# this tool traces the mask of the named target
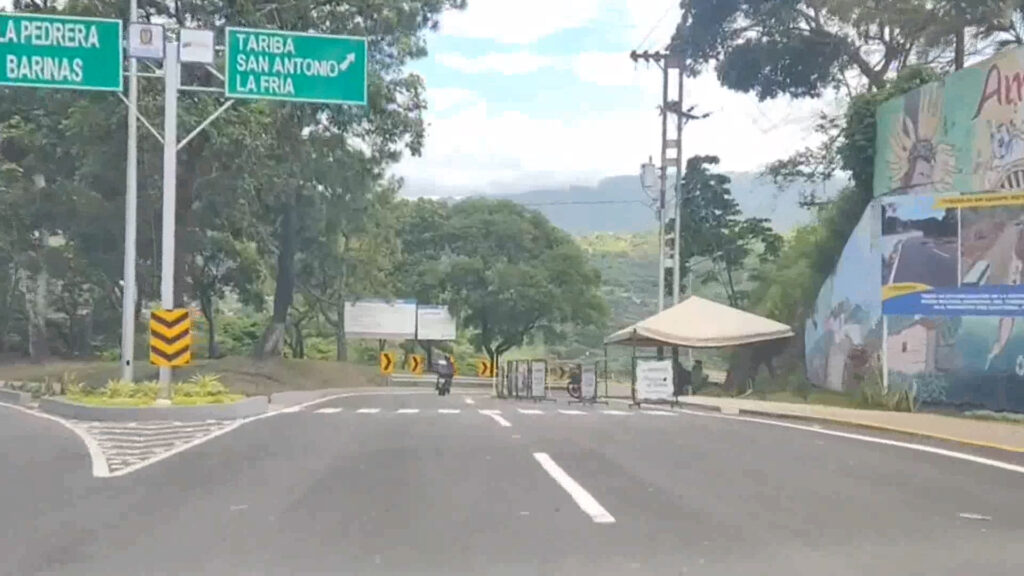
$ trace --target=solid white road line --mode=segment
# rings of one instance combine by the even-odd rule
[[[375,414],[381,411],[380,410],[379,408],[362,408],[358,410],[357,409],[357,413],[364,414]]]
[[[343,408],[336,408],[328,407],[326,408],[322,408],[315,411],[315,413],[322,414],[335,414],[341,412]]]
[[[459,409],[447,409],[441,408],[443,409],[438,409],[438,413],[443,414],[457,414],[461,412],[461,410]]]
[[[86,446],[92,465],[92,472],[94,477],[108,477],[110,474],[108,463],[98,443],[84,430],[66,420],[41,412],[36,411],[20,406],[0,402],[0,406],[3,406],[24,412],[24,413],[53,421],[59,423],[73,432],[81,439]]]
[[[400,409],[395,413],[400,414],[415,414],[420,412],[420,410],[415,408],[402,408],[404,409]]]
[[[486,415],[493,419],[502,427],[511,427],[511,423],[509,422],[501,416],[501,410],[479,410],[479,413]]]
[[[533,454],[534,458],[539,462],[542,467],[573,499],[582,510],[591,517],[595,523],[609,524],[615,522],[614,517],[585,489],[570,476],[546,453],[538,452]]]
[[[569,415],[585,415],[586,413],[587,412],[576,410],[558,409],[559,413]]]
[[[475,404],[475,400],[472,398],[468,396],[466,396],[465,398],[464,396],[465,403],[469,405],[473,405]]]
[[[680,409],[679,412],[695,416],[727,419],[751,422],[788,428],[850,439],[920,451],[962,460],[1024,474],[1024,466],[1017,465],[960,452],[924,445],[886,439],[857,434],[824,429],[825,428],[800,425],[759,418],[725,415],[708,412]]]
[[[526,409],[521,408],[517,409],[519,413],[523,414],[536,415],[544,414],[545,413],[541,410],[535,409]]]

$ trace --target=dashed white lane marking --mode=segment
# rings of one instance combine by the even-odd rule
[[[475,404],[475,400],[472,398],[468,396],[466,396],[465,398],[464,396],[465,403],[469,405],[473,405]]]
[[[603,415],[604,414],[611,415],[629,415],[632,413],[623,411],[617,410],[608,409],[606,410],[602,410]]]
[[[544,414],[545,413],[541,410],[535,409],[526,409],[521,408],[517,409],[519,413],[523,414],[536,415]]]
[[[569,415],[585,415],[586,413],[587,412],[577,410],[559,409],[559,413]]]
[[[415,414],[420,412],[420,410],[415,408],[402,408],[404,409],[400,409],[395,413],[400,414]]]
[[[546,453],[537,452],[532,455],[538,461],[544,470],[569,494],[580,508],[591,517],[595,523],[608,524],[616,522],[614,517],[585,489],[567,473]]]
[[[358,410],[357,409],[357,413],[364,414],[375,414],[381,411],[380,410],[379,408],[362,408]]]
[[[461,412],[461,410],[459,409],[447,409],[441,408],[443,409],[438,409],[438,413],[443,414],[457,414]]]
[[[285,408],[279,411],[281,413],[295,413],[300,411],[304,408],[301,406],[290,406],[292,407]]]
[[[327,408],[322,408],[315,411],[315,413],[324,414],[335,414],[341,412],[343,408],[333,408],[329,407]]]
[[[678,415],[672,412],[660,410],[642,410],[641,412],[645,414],[653,415],[668,416],[672,416],[674,417]]]
[[[486,415],[493,419],[502,427],[511,427],[511,423],[509,422],[501,416],[501,410],[479,410],[479,413]]]

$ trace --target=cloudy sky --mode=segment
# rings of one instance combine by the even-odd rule
[[[444,15],[440,32],[429,34],[429,57],[412,65],[426,80],[430,110],[427,143],[422,157],[405,159],[395,171],[406,179],[408,195],[453,195],[518,191],[543,186],[593,183],[606,176],[635,173],[648,156],[659,156],[660,124],[657,109],[660,100],[660,72],[655,66],[635,65],[628,56],[631,49],[660,49],[666,44],[679,19],[678,0],[469,0],[468,10]],[[712,73],[687,81],[684,99],[712,117],[689,125],[684,135],[684,155],[716,154],[726,170],[755,170],[807,143],[814,114],[824,106],[821,102],[780,100],[763,103],[720,87]]]

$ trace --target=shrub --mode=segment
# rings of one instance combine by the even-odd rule
[[[225,385],[221,382],[219,374],[196,374],[190,378],[185,382],[177,384],[174,388],[173,396],[185,398],[207,398],[217,396],[229,395],[229,391]]]

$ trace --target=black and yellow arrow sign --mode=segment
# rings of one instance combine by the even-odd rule
[[[155,310],[151,312],[150,324],[150,363],[162,367],[175,367],[188,365],[191,361],[191,319],[188,309],[172,309],[168,310]]]
[[[476,365],[477,371],[477,375],[480,377],[491,377],[495,376],[495,365],[487,359],[482,359],[477,361]]]
[[[407,370],[411,373],[418,375],[424,373],[425,360],[423,356],[414,354],[409,356]]]
[[[394,354],[390,352],[381,352],[379,362],[380,372],[383,374],[393,374],[395,365],[394,358]]]

